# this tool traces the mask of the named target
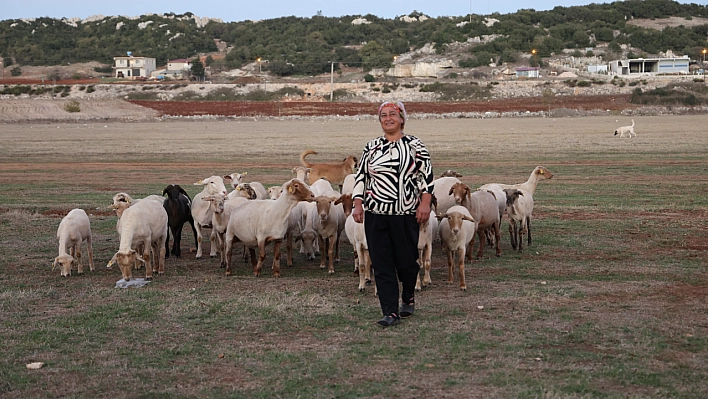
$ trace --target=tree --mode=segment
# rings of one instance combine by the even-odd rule
[[[197,79],[202,81],[205,75],[205,70],[204,66],[201,61],[197,58],[195,58],[192,62],[191,71],[190,69],[192,76],[199,78]]]

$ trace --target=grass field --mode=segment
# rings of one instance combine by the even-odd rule
[[[488,182],[517,183],[525,181],[535,166],[544,165],[554,173],[553,179],[540,182],[535,197],[533,244],[522,253],[511,250],[504,220],[500,259],[487,249],[484,259],[466,265],[467,292],[446,283],[446,264],[439,246],[434,253],[432,285],[418,294],[416,315],[385,331],[374,325],[381,311],[371,289],[359,294],[348,241],[333,276],[300,256],[275,279],[265,267],[262,277],[254,278],[250,266],[239,262],[232,277],[225,277],[216,259],[194,259],[191,229],[183,234],[181,259],[168,258],[165,274],[141,289],[115,289],[121,272],[104,268],[117,249],[116,218],[108,208],[113,194],[122,190],[136,197],[160,193],[168,183],[180,184],[193,196],[200,188],[191,184],[209,176],[248,171],[248,177],[270,186],[289,180],[303,150],[311,148],[320,153],[307,158],[313,162],[329,162],[359,154],[365,143],[381,131],[376,121],[263,121],[0,125],[0,398],[56,397],[371,398],[691,398],[708,397],[708,273],[708,133],[705,116],[635,116],[637,138],[612,137],[614,128],[630,123],[627,116],[566,119],[410,120],[406,131],[423,139],[432,154],[435,172],[455,168],[472,188]],[[62,216],[77,206],[91,214],[96,270],[62,279],[50,265],[57,252],[56,230]],[[27,370],[26,363],[45,362],[40,370]]]

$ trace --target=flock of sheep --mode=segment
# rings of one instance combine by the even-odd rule
[[[152,279],[153,273],[164,274],[165,259],[171,255],[180,257],[181,233],[185,223],[191,225],[195,240],[197,258],[201,258],[203,251],[203,228],[210,227],[210,257],[218,256],[227,276],[232,274],[234,245],[242,244],[244,258],[250,257],[254,275],[260,275],[266,256],[266,246],[273,241],[273,275],[280,276],[281,244],[285,241],[287,266],[293,265],[293,246],[299,242],[301,254],[314,261],[316,252],[321,252],[320,267],[334,274],[334,264],[339,261],[339,243],[344,232],[354,248],[354,269],[359,275],[359,290],[363,291],[373,278],[363,224],[354,222],[352,217],[354,178],[356,158],[351,156],[338,163],[310,163],[304,158],[317,152],[308,149],[301,154],[302,165],[292,169],[297,176],[281,185],[268,188],[257,182],[244,182],[245,174],[215,175],[194,183],[204,187],[192,200],[180,185],[167,185],[160,196],[154,195],[136,200],[126,193],[116,193],[111,206],[118,216],[116,228],[120,238],[119,248],[106,267],[118,263],[124,281],[130,281],[133,270],[146,266],[146,280]],[[485,245],[492,245],[500,257],[501,224],[503,215],[507,213],[512,247],[522,252],[524,234],[530,246],[533,198],[538,181],[553,178],[552,172],[538,165],[525,183],[516,184],[485,184],[474,191],[460,180],[461,175],[449,169],[434,181],[433,204],[429,221],[420,226],[419,251],[422,276],[415,287],[419,290],[431,283],[430,273],[433,242],[438,237],[447,256],[448,284],[454,281],[454,265],[457,265],[461,289],[466,290],[464,271],[465,258],[471,261],[475,235],[479,237],[477,258],[482,258]],[[54,261],[54,267],[60,267],[61,276],[70,276],[73,268],[83,274],[82,241],[87,241],[89,269],[95,271],[89,218],[82,209],[74,209],[63,218],[58,228],[59,254]],[[168,229],[173,237],[173,246],[170,252]],[[228,192],[225,181],[233,188]],[[340,186],[338,192],[332,185]]]

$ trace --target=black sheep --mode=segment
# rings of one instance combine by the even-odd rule
[[[179,258],[181,255],[180,245],[182,229],[185,222],[189,222],[192,228],[196,247],[197,243],[197,235],[193,218],[191,214],[191,206],[192,202],[189,196],[182,187],[178,185],[170,184],[163,190],[162,195],[167,194],[168,198],[163,204],[168,216],[168,224],[174,238],[173,246],[171,254]],[[166,253],[165,258],[170,256],[169,241],[169,233],[165,243]]]

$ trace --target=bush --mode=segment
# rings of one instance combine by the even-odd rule
[[[11,76],[18,76],[22,75],[22,71],[20,67],[18,66],[10,70]]]
[[[77,113],[81,111],[80,107],[80,103],[78,101],[72,100],[65,104],[64,109],[66,112],[73,113]]]
[[[581,80],[577,82],[577,86],[580,87],[587,87],[591,86],[591,82],[583,80]]]
[[[454,72],[451,73],[446,76],[446,77],[450,79],[456,79],[458,78],[458,74]]]
[[[350,96],[351,94],[345,89],[338,89],[333,91],[332,95],[333,101],[336,101]]]
[[[364,77],[365,82],[375,82],[375,78],[374,76],[370,74],[366,74]]]
[[[95,87],[93,85],[89,85],[86,89],[86,93],[91,93],[95,91]]]
[[[381,91],[383,93],[390,93],[391,91],[389,87],[388,86],[384,86]]]
[[[94,67],[94,71],[98,73],[103,73],[112,74],[112,72],[113,70],[111,66],[106,66],[108,67]]]

